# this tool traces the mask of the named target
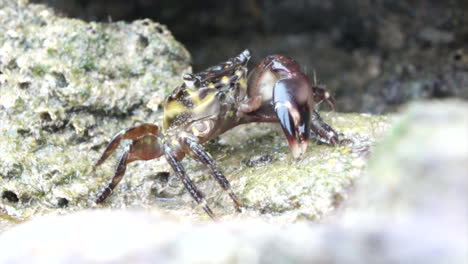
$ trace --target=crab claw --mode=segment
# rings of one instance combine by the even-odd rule
[[[281,79],[277,81],[274,87],[273,97],[274,107],[277,117],[286,137],[294,158],[298,157],[304,153],[307,147],[307,143],[310,135],[310,127],[312,99],[311,89],[308,85],[307,79],[301,75],[297,75],[290,78]]]

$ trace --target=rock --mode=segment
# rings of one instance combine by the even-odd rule
[[[421,250],[426,251],[424,263],[463,263],[467,261],[468,251],[468,211],[466,203],[468,199],[468,136],[468,104],[463,101],[434,102],[414,103],[405,108],[385,137],[378,145],[369,161],[368,170],[361,179],[357,182],[355,192],[348,196],[353,197],[343,204],[344,209],[333,221],[350,227],[357,226],[377,227],[391,233],[395,229],[407,234],[406,241],[414,241],[414,243],[401,246],[395,254],[399,254],[405,251],[414,253]],[[443,254],[447,259],[439,259]]]
[[[438,227],[442,229],[451,227],[443,222],[449,219],[459,221],[464,225],[468,224],[466,201],[468,201],[468,182],[466,178],[468,169],[468,103],[460,101],[446,101],[431,103],[415,103],[408,106],[388,132],[387,136],[379,144],[370,160],[366,176],[359,180],[354,198],[357,212],[378,217],[378,219],[386,222],[395,221],[401,221],[408,218],[424,216],[427,220],[440,221]]]
[[[112,135],[137,121],[155,122],[160,115],[160,111],[153,115],[154,106],[147,106],[153,97],[161,96],[180,84],[180,75],[190,70],[190,56],[183,46],[175,40],[165,26],[147,19],[132,22],[100,23],[89,23],[79,20],[59,17],[51,10],[41,5],[25,4],[21,1],[9,0],[1,2],[0,7],[0,40],[0,192],[2,199],[0,206],[10,217],[24,218],[39,208],[56,208],[61,206],[65,198],[70,208],[79,207],[83,202],[82,198],[88,199],[95,188],[102,186],[106,180],[93,177],[89,172],[99,153]]]
[[[434,232],[425,232],[427,226],[393,224],[376,229],[360,226],[346,228],[334,226],[314,226],[304,223],[293,224],[284,226],[253,221],[238,221],[219,223],[209,223],[193,225],[156,212],[116,211],[99,211],[95,210],[77,213],[65,216],[48,216],[39,218],[10,230],[0,236],[0,247],[2,251],[0,263],[68,263],[72,262],[85,263],[252,263],[376,263],[462,263],[466,258],[462,246],[455,243],[464,241],[449,241],[433,237]],[[453,251],[454,246],[458,251]]]

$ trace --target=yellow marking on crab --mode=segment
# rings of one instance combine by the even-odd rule
[[[197,102],[195,107],[193,109],[194,112],[198,114],[203,112],[215,99],[215,98],[216,93],[214,92],[211,93],[210,93],[204,98],[203,99],[197,98]]]
[[[239,82],[239,84],[242,89],[246,89],[247,87],[247,83],[246,78],[240,78],[238,82]]]
[[[165,129],[168,128],[169,124],[169,120],[180,114],[185,112],[188,110],[181,102],[177,101],[170,101],[166,106],[164,110],[164,115],[163,126]]]
[[[225,118],[227,119],[231,118],[235,115],[234,112],[235,111],[229,111],[225,114]]]
[[[191,100],[195,102],[197,100],[196,97],[197,99],[199,95],[199,91],[196,89],[190,90],[192,89],[188,90],[187,91],[189,95]]]
[[[227,76],[223,76],[221,79],[221,83],[226,85],[227,84],[229,83],[229,77]]]
[[[208,86],[208,88],[215,88],[215,85],[212,83],[211,82]]]

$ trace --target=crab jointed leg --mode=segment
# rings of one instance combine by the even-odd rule
[[[146,135],[133,141],[128,151],[125,151],[120,158],[117,165],[114,175],[112,179],[102,191],[96,200],[96,203],[101,203],[111,194],[113,190],[121,180],[125,173],[128,164],[134,161],[141,160],[149,160],[157,158],[162,155],[162,151],[159,143],[159,139],[152,135]]]
[[[159,127],[152,124],[145,123],[122,131],[116,134],[109,143],[100,158],[93,167],[93,171],[105,161],[106,161],[111,154],[117,149],[123,139],[133,140],[129,150],[123,153],[118,162],[112,179],[102,191],[96,200],[96,203],[102,203],[111,193],[124,176],[127,166],[130,162],[138,160],[148,160],[156,158],[162,155],[161,149],[158,142]]]
[[[187,175],[184,168],[180,162],[172,152],[171,147],[166,143],[164,143],[163,148],[164,148],[164,152],[166,159],[172,168],[175,173],[177,174],[192,197],[197,203],[197,204],[201,205],[203,209],[212,219],[216,219],[214,214],[207,204],[203,194],[198,189],[195,185]]]
[[[185,141],[189,148],[196,158],[206,165],[211,169],[213,176],[217,181],[222,188],[227,192],[233,201],[235,205],[238,212],[241,212],[241,204],[238,198],[232,190],[229,181],[225,177],[209,153],[205,151],[202,145],[198,143],[193,139],[189,138],[186,138]]]
[[[319,140],[334,146],[339,144],[340,143],[338,133],[326,123],[322,120],[318,113],[314,110],[312,115],[311,124],[311,132],[316,135],[318,136]]]
[[[107,185],[101,192],[96,200],[96,203],[101,203],[111,194],[113,190],[121,180],[123,177],[125,173],[128,162],[127,162],[129,154],[128,152],[124,152],[118,161],[117,166],[113,177],[111,180]]]
[[[106,161],[109,156],[117,149],[121,141],[126,139],[131,140],[135,140],[144,136],[149,135],[157,136],[160,130],[158,126],[153,124],[146,123],[129,128],[118,133],[113,137],[106,147],[105,151],[103,153],[100,158],[93,167],[93,171],[99,166]]]

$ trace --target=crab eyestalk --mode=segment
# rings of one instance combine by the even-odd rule
[[[251,53],[249,49],[245,49],[244,51],[239,54],[236,58],[236,60],[237,60],[242,64],[247,64],[247,63],[251,57]]]
[[[332,111],[336,111],[336,102],[335,100],[327,90],[328,89],[315,85],[313,85],[312,88],[313,93],[314,101],[316,104],[317,105],[321,104],[324,100],[327,103]]]

